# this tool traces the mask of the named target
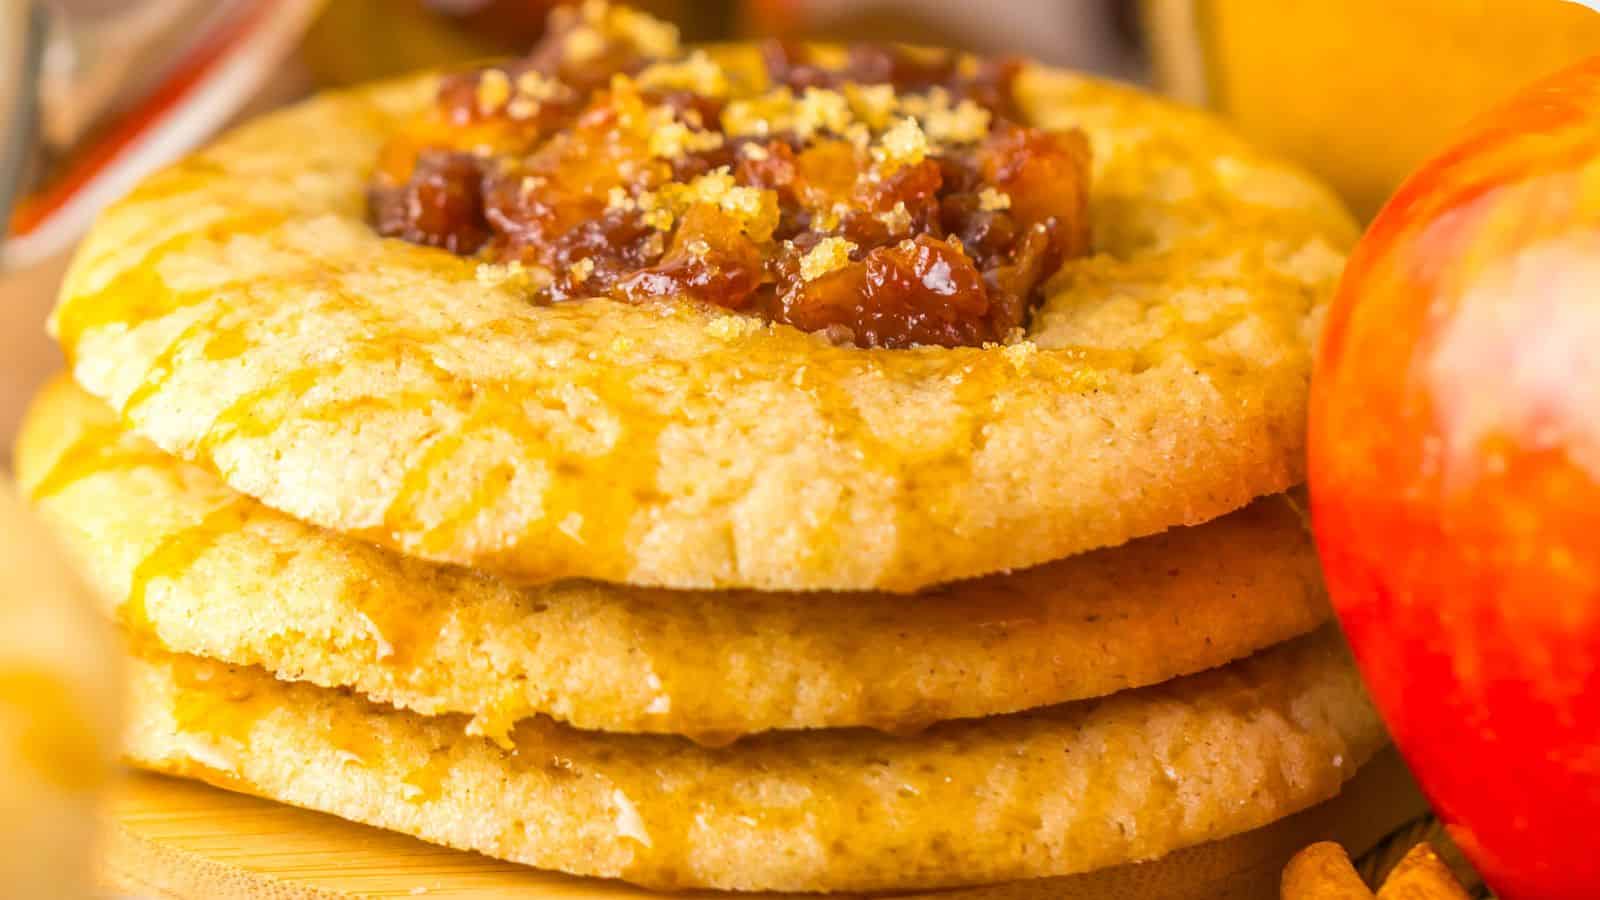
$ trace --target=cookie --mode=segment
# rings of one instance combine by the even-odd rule
[[[911,740],[858,730],[765,735],[718,751],[676,737],[585,733],[538,718],[518,727],[511,750],[463,734],[464,718],[420,716],[368,703],[346,692],[280,682],[263,671],[174,656],[144,656],[134,662],[128,754],[135,763],[537,867],[616,878],[652,887],[798,891],[906,890],[1071,874],[1164,855],[1180,848],[1257,828],[1331,797],[1384,742],[1383,731],[1336,632],[1330,629],[1216,671],[1106,698],[1005,717],[942,724]]]
[[[959,583],[917,595],[671,591],[572,581],[531,588],[407,558],[297,521],[240,495],[200,468],[167,456],[122,428],[108,408],[64,380],[48,388],[32,410],[17,452],[21,481],[124,622],[169,650],[270,669],[281,677],[340,687],[426,714],[465,713],[476,717],[475,730],[500,737],[519,719],[542,713],[590,730],[687,734],[712,743],[763,730],[860,726],[907,732],[944,719],[992,715],[1106,694],[1207,669],[1314,630],[1330,618],[1311,541],[1290,499],[1271,497],[1219,520],[1008,575]]]
[[[103,215],[73,264],[52,323],[80,383],[163,449],[217,471],[230,486],[300,519],[418,556],[539,583],[568,578],[691,589],[912,591],[939,583],[1026,567],[1219,516],[1300,481],[1310,341],[1356,229],[1324,187],[1240,141],[1211,119],[1125,87],[1031,65],[1015,79],[1015,100],[1025,124],[1054,132],[1081,128],[1092,167],[1085,210],[1092,238],[1048,280],[1024,330],[983,346],[863,348],[695,301],[580,298],[536,304],[519,270],[379,236],[368,220],[369,178],[386,141],[434,104],[440,81],[426,77],[322,97],[251,123],[147,183]],[[758,67],[752,47],[717,51],[734,74]],[[850,260],[837,253],[801,267],[819,279]]]

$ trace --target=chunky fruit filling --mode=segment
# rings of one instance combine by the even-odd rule
[[[632,303],[688,298],[866,347],[973,346],[1016,339],[1042,295],[1042,285],[1065,261],[1087,253],[1089,152],[1081,132],[1050,133],[1023,124],[1012,92],[1019,65],[866,45],[837,56],[779,43],[766,47],[764,73],[726,69],[702,52],[681,50],[674,29],[630,10],[593,2],[556,12],[547,37],[529,56],[445,79],[435,105],[388,141],[370,189],[370,219],[381,234],[480,259],[480,277],[517,280],[537,303],[601,296]]]

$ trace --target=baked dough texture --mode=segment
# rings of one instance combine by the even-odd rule
[[[855,729],[763,736],[714,751],[675,737],[584,733],[539,718],[519,726],[512,751],[462,734],[463,720],[393,711],[338,691],[276,681],[268,673],[185,657],[146,655],[134,662],[129,753],[136,763],[529,865],[668,888],[804,891],[901,890],[1072,874],[1145,858],[1257,828],[1328,798],[1385,742],[1382,729],[1335,631],[1329,629],[1216,671],[1111,697],[1012,716],[942,724],[911,740]]]
[[[1032,125],[1083,129],[1092,143],[1094,256],[1069,263],[1054,277],[1023,341],[1005,347],[863,350],[679,301],[639,307],[596,298],[535,307],[512,280],[488,278],[471,259],[378,237],[364,220],[364,187],[382,141],[434,95],[433,77],[320,97],[246,126],[147,183],[103,215],[74,262],[53,321],[78,381],[162,449],[217,471],[230,486],[298,518],[418,556],[539,583],[568,578],[693,589],[913,591],[938,583],[1026,567],[1222,515],[1300,481],[1310,343],[1356,228],[1331,194],[1305,175],[1248,147],[1206,116],[1109,83],[1034,66],[1019,76],[1019,101]],[[741,46],[719,52],[734,67],[752,67],[756,51]]]
[[[574,581],[528,588],[406,557],[298,522],[242,496],[200,468],[168,456],[122,428],[109,409],[65,380],[40,395],[18,446],[19,478],[124,625],[170,650],[268,669],[286,678],[345,688],[429,715],[451,712],[475,715],[474,730],[502,737],[516,721],[539,712],[591,730],[690,734],[710,743],[769,729],[869,726],[904,732],[946,719],[990,715],[1101,695],[1207,669],[1316,629],[1330,617],[1309,536],[1290,499],[1271,497],[1218,521],[1012,574],[959,583],[919,595],[667,591]]]

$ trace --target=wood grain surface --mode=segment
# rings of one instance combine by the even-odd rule
[[[116,798],[102,856],[101,879],[113,891],[155,900],[339,900],[418,896],[464,900],[511,897],[533,900],[641,900],[656,895],[624,885],[545,873],[443,848],[314,813],[189,782],[136,773],[129,778]],[[1392,750],[1368,766],[1338,799],[1259,831],[1181,852],[1156,863],[1125,867],[1081,877],[928,895],[947,900],[1080,900],[1265,900],[1275,896],[1279,872],[1291,854],[1313,840],[1337,839],[1359,854],[1423,812],[1424,803]],[[673,894],[687,900],[757,896],[708,893]]]

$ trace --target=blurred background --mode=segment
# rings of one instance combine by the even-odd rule
[[[1523,82],[1600,49],[1600,16],[1566,0],[1023,0],[979,3],[971,0],[640,0],[637,4],[679,24],[688,39],[710,41],[772,36],[901,41],[1026,56],[1157,86],[1188,102],[1212,107],[1259,140],[1289,154],[1332,181],[1360,216],[1371,215],[1404,173],[1474,115]],[[140,178],[236,120],[315,91],[429,66],[521,51],[538,38],[551,0],[0,0],[0,212],[11,206],[0,258],[0,467],[27,396],[61,363],[42,326],[72,245],[97,210]]]

